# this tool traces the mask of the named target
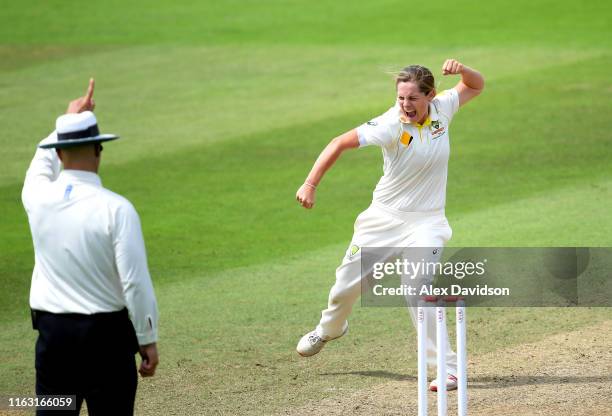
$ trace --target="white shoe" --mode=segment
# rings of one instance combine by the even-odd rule
[[[456,376],[452,374],[448,374],[447,378],[446,387],[447,391],[457,390],[457,378]],[[437,392],[437,379],[434,379],[430,384],[429,389],[430,391]]]
[[[309,357],[314,355],[320,352],[328,341],[330,341],[339,338],[344,335],[348,332],[348,325],[341,335],[337,337],[328,340],[324,340],[317,334],[316,330],[311,331],[303,336],[298,343],[296,350],[299,355],[303,357]]]

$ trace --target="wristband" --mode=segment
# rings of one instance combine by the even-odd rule
[[[306,182],[305,180],[304,185],[306,185],[314,189],[316,189],[316,186],[311,183],[307,181]]]

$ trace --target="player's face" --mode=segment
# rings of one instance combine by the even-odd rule
[[[412,82],[400,82],[397,86],[397,97],[398,103],[409,122],[415,122],[421,124],[425,121],[428,115],[428,107],[434,94],[425,95],[421,92],[416,84]]]

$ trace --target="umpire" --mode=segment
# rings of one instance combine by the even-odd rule
[[[133,415],[137,381],[135,354],[139,351],[142,359],[139,371],[143,377],[153,376],[158,362],[157,345],[157,303],[148,269],[145,248],[138,214],[128,200],[104,188],[97,174],[104,142],[117,139],[116,135],[100,134],[93,111],[95,104],[93,98],[94,82],[91,78],[86,95],[71,102],[66,113],[57,119],[55,131],[41,142],[27,172],[22,193],[22,200],[29,219],[35,254],[35,262],[30,293],[33,327],[39,331],[36,347],[36,395],[76,395],[76,410],[64,414],[78,414],[85,399],[90,415]],[[38,410],[37,414],[46,414],[45,410]],[[55,416],[60,411],[49,411]],[[64,168],[60,173],[60,161]]]

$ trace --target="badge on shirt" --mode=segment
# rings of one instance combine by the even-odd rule
[[[432,140],[434,140],[440,137],[445,134],[446,130],[446,128],[438,121],[432,121],[431,124],[431,130]]]
[[[64,200],[68,200],[70,197],[70,193],[72,192],[73,186],[74,185],[70,184],[65,188],[64,196]]]
[[[347,253],[347,257],[352,260],[353,257],[359,252],[360,248],[360,247],[354,244],[352,244]]]
[[[400,139],[400,142],[407,147],[408,147],[413,139],[413,136],[412,136],[408,133],[404,131]]]

